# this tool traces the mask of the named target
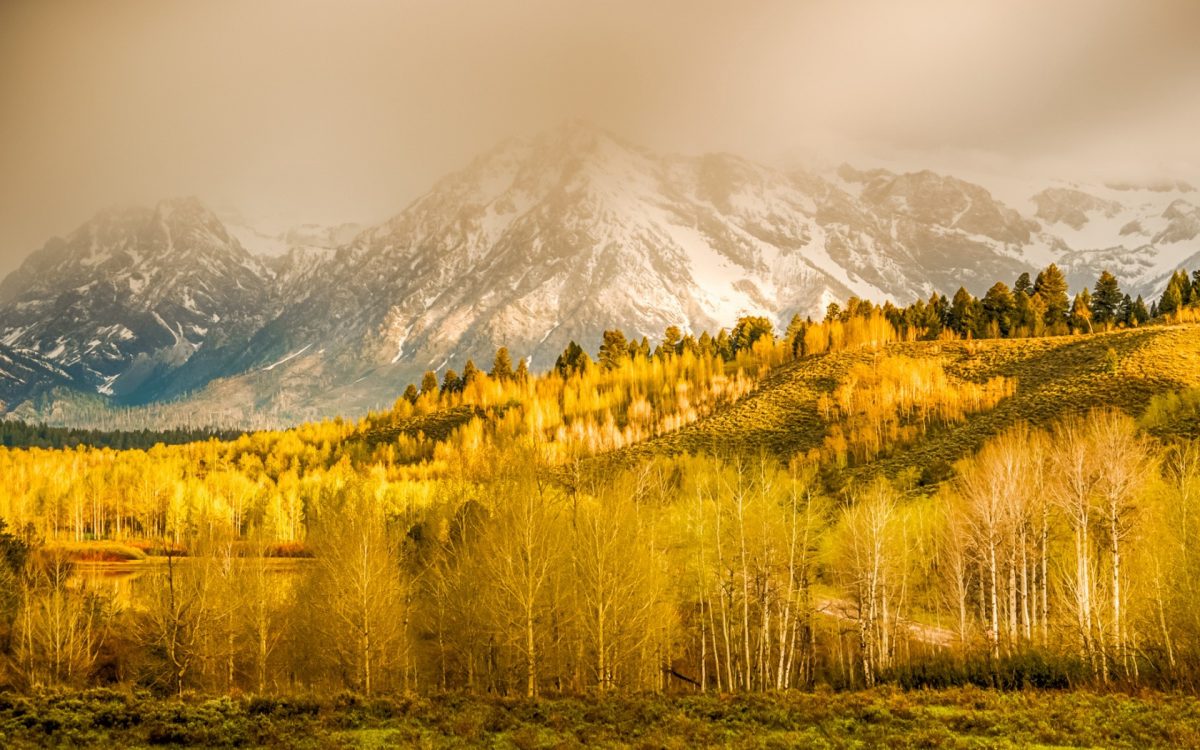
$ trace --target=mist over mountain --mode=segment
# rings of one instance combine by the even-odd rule
[[[106,210],[66,236],[49,241],[0,284],[0,397],[3,411],[66,422],[84,420],[73,404],[129,406],[170,403],[169,420],[203,413],[236,422],[255,412],[283,425],[303,418],[355,413],[389,403],[426,370],[460,369],[469,357],[485,368],[498,345],[529,358],[532,369],[546,369],[571,340],[591,347],[609,327],[655,340],[668,325],[695,332],[731,326],[743,314],[765,315],[781,327],[795,314],[820,316],[827,304],[853,296],[902,304],[964,286],[977,296],[993,283],[1058,262],[1076,290],[1110,269],[1131,294],[1156,295],[1176,268],[1200,266],[1200,199],[1188,183],[1133,185],[1029,184],[1022,203],[1005,204],[984,185],[932,171],[902,173],[845,166],[827,173],[778,169],[728,154],[681,156],[655,153],[574,121],[531,138],[506,141],[442,180],[405,209],[379,225],[268,227],[232,212],[215,213],[195,198],[164,200],[154,207]]]

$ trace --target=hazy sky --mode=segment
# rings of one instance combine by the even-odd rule
[[[768,161],[888,157],[946,169],[959,164],[1017,173],[1119,177],[1200,176],[1200,3],[1194,0],[865,2],[572,2],[567,0],[379,2],[96,0],[0,1],[0,275],[53,234],[65,234],[104,206],[189,194],[255,214],[321,221],[376,221],[395,213],[439,178],[506,136],[536,132],[571,116],[588,119],[656,149],[679,152],[730,150]]]

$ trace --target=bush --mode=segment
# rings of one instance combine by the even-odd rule
[[[1079,745],[1114,747],[1200,747],[1200,700],[1193,696],[1146,693],[1134,696],[1062,691],[1000,691],[965,687],[907,692],[892,688],[853,692],[665,696],[655,695],[566,697],[536,700],[454,695],[417,700],[383,695],[366,701],[349,692],[325,701],[283,696],[258,696],[240,700],[157,700],[144,695],[52,693],[23,697],[0,693],[0,742],[6,747],[115,747],[138,746],[211,747],[322,747],[355,745],[453,747],[471,746],[546,747],[841,747],[850,746],[917,747]],[[1004,663],[1004,669],[1028,682],[1047,674],[1058,680],[1069,666],[1022,654]],[[954,674],[947,663],[926,673],[976,679],[988,672],[986,658],[958,665]]]

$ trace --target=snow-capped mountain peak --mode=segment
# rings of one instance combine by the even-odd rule
[[[765,315],[783,328],[793,314],[820,315],[827,304],[854,296],[902,303],[964,287],[980,295],[993,283],[1058,262],[1076,289],[1111,269],[1130,293],[1155,294],[1175,267],[1200,267],[1200,210],[1189,186],[1030,185],[1022,192],[1006,182],[1003,195],[1027,195],[1027,202],[1008,204],[983,184],[931,171],[858,170],[845,164],[835,172],[783,171],[727,154],[662,156],[577,122],[533,137],[506,141],[440,181],[395,216],[371,228],[251,221],[233,212],[214,213],[192,198],[103,213],[64,239],[51,240],[0,286],[0,343],[60,369],[88,388],[122,401],[142,401],[194,392],[217,378],[261,407],[304,418],[384,405],[426,369],[460,368],[467,357],[485,365],[498,345],[530,357],[533,368],[546,368],[570,341],[592,344],[604,329],[621,328],[629,336],[655,338],[669,325],[693,332],[731,326],[743,314]]]
[[[167,369],[180,366],[205,342],[222,339],[231,328],[262,317],[271,298],[270,273],[230,235],[216,215],[195,198],[164,200],[152,208],[125,208],[101,212],[64,239],[52,239],[0,285],[0,302],[4,303],[0,326],[0,340],[54,362],[91,388],[132,392]]]

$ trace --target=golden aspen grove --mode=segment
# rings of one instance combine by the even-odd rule
[[[878,687],[1131,690],[1149,688],[1193,693],[1200,685],[1200,623],[1194,605],[1200,580],[1200,368],[1200,331],[1185,308],[1145,323],[994,340],[904,324],[914,312],[856,301],[778,336],[764,320],[744,319],[731,331],[697,339],[669,329],[657,348],[608,333],[597,360],[572,344],[551,372],[534,376],[501,351],[489,373],[475,367],[412,387],[385,412],[264,432],[121,449],[94,446],[0,448],[2,681],[20,691],[123,686],[162,696],[255,696],[275,700],[339,693],[369,701],[381,696],[727,695]],[[66,432],[8,425],[4,443],[65,441]]]

